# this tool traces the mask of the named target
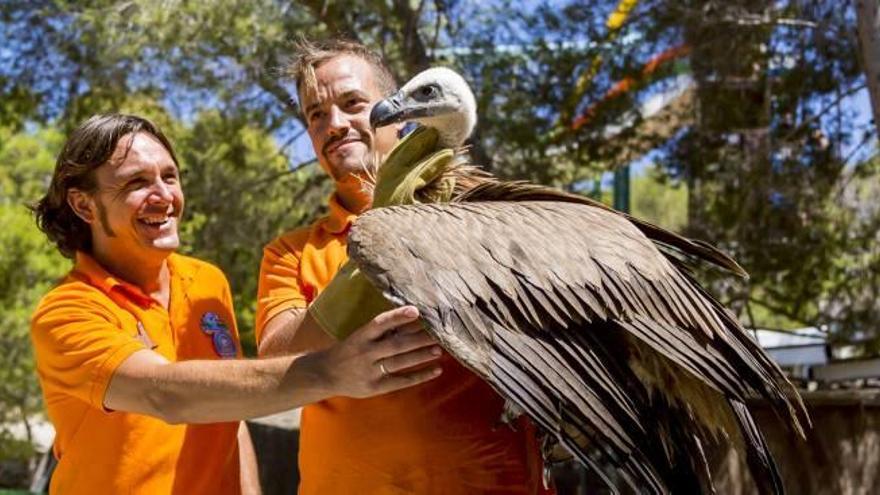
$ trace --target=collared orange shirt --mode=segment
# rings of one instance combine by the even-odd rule
[[[304,408],[301,422],[299,462],[301,479],[300,494],[441,494],[446,495],[544,493],[541,474],[542,465],[533,427],[526,420],[520,420],[512,427],[501,423],[503,400],[482,380],[446,354],[441,361],[444,372],[439,378],[421,385],[370,399],[333,398]],[[276,239],[265,248],[259,287],[256,334],[260,338],[262,327],[274,316],[285,310],[306,307],[330,281],[346,258],[346,234],[355,215],[343,208],[334,195],[330,201],[330,214],[309,227],[293,231]]]
[[[59,460],[49,492],[67,495],[104,493],[127,494],[240,494],[237,422],[196,425],[171,425],[150,416],[108,410],[103,407],[104,394],[115,370],[132,353],[149,347],[171,361],[219,358],[213,333],[225,330],[234,347],[227,341],[218,346],[225,355],[241,356],[229,287],[223,272],[207,263],[173,253],[167,260],[171,277],[171,297],[168,311],[138,288],[112,276],[87,254],[77,253],[76,265],[66,278],[43,298],[33,316],[31,334],[47,413],[56,430],[54,453]]]

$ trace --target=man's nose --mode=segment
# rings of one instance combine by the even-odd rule
[[[173,194],[170,186],[167,184],[160,178],[154,184],[151,190],[148,200],[152,203],[169,203],[173,201]]]
[[[350,126],[350,124],[344,113],[337,106],[333,105],[329,111],[329,130],[331,134],[337,135],[347,133]]]

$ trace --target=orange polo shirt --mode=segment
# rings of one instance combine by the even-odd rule
[[[54,451],[59,463],[51,481],[50,492],[66,495],[105,493],[148,494],[240,494],[237,422],[196,425],[171,425],[150,416],[107,410],[103,406],[104,395],[115,370],[130,354],[148,347],[173,362],[194,359],[219,359],[220,353],[233,357],[241,355],[228,282],[220,270],[207,263],[173,253],[168,259],[171,278],[171,298],[168,310],[137,288],[112,276],[87,254],[77,253],[75,266],[68,276],[43,298],[33,316],[31,333],[47,414],[57,430]]]
[[[503,401],[486,383],[446,354],[441,361],[444,372],[439,378],[418,386],[369,399],[333,398],[304,408],[301,423],[299,464],[301,477],[300,494],[441,494],[445,495],[493,493],[504,494],[548,493],[543,488],[539,450],[531,424],[522,418],[513,428],[500,423]],[[287,309],[306,307],[330,281],[347,258],[346,247],[347,232],[355,215],[343,208],[334,195],[330,200],[330,214],[309,227],[290,232],[273,241],[264,250],[259,287],[256,334],[260,338],[262,327],[274,316]]]

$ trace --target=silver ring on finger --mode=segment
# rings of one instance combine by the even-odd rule
[[[392,374],[386,369],[385,365],[384,360],[385,359],[378,361],[378,366],[383,377],[388,377]]]

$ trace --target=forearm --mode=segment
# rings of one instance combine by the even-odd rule
[[[173,363],[145,362],[156,358],[144,356],[132,363],[124,362],[112,381],[104,403],[110,408],[153,415],[171,423],[201,423],[233,421],[275,413],[332,397],[329,379],[320,367],[320,359],[314,355],[252,360],[185,361]],[[149,375],[149,380],[137,379],[145,374]]]

